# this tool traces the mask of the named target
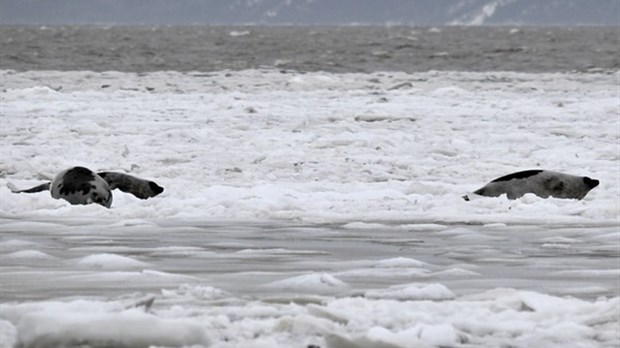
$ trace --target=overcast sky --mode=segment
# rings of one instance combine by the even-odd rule
[[[424,25],[461,24],[482,25],[620,25],[620,0],[0,0],[0,24],[137,24],[156,25],[195,24],[389,24]]]

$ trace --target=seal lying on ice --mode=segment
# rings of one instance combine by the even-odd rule
[[[515,199],[521,197],[527,193],[532,193],[543,198],[553,197],[557,198],[578,199],[584,198],[588,192],[599,185],[599,181],[588,177],[577,176],[551,171],[538,169],[534,170],[528,170],[514,173],[495,179],[473,193],[478,195],[490,197],[497,197],[505,193],[508,199]],[[462,197],[469,202],[469,196],[466,195]]]
[[[15,193],[31,193],[50,190],[52,197],[56,199],[64,199],[73,204],[87,204],[96,203],[109,208],[112,203],[112,190],[117,188],[124,192],[128,192],[141,199],[146,199],[160,194],[164,189],[154,182],[138,178],[125,174],[113,172],[104,172],[96,173],[86,168],[78,166],[65,170],[60,173],[51,181],[29,189],[23,190],[11,190]]]

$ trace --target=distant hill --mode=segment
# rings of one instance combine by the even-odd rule
[[[135,24],[158,25],[197,24],[268,24],[279,25],[290,24],[335,25],[367,24],[394,25],[620,25],[620,0],[0,0],[0,24]]]

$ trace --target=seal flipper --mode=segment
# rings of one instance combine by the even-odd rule
[[[51,182],[47,182],[47,183],[42,184],[29,189],[21,190],[16,189],[16,188],[11,186],[10,184],[9,188],[13,193],[34,193],[44,191],[46,191],[50,189]]]
[[[113,172],[99,172],[98,175],[107,182],[109,186],[112,190],[117,188],[124,192],[130,193],[140,199],[145,199],[156,196],[165,190],[154,182],[142,179],[121,173]]]

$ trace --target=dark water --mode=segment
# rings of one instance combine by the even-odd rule
[[[208,284],[232,293],[247,296],[286,296],[304,293],[303,289],[271,288],[271,282],[315,272],[331,274],[347,283],[355,293],[411,282],[440,282],[459,295],[471,294],[497,287],[505,287],[586,298],[602,296],[618,296],[618,250],[616,226],[510,226],[442,225],[387,225],[377,228],[346,228],[336,225],[311,226],[307,225],[204,223],[172,221],[116,223],[103,219],[32,221],[5,219],[1,223],[0,253],[2,277],[0,284],[0,301],[31,300],[75,295],[114,296],[132,291],[155,292],[163,288],[175,288],[182,284]],[[89,256],[111,254],[123,256],[147,263],[143,265],[89,265],[82,262]],[[414,259],[424,263],[419,265],[381,266],[380,260]],[[309,293],[321,292],[315,287],[310,287]],[[475,271],[474,276],[461,270]]]
[[[547,72],[616,70],[620,68],[619,27],[525,28],[497,27],[449,27],[435,28],[413,27],[237,27],[215,26],[165,27],[127,27],[67,26],[49,27],[1,26],[0,31],[0,69],[28,70],[155,71],[167,70],[184,71],[212,71],[228,69],[238,70],[265,67],[303,71],[353,72],[394,71],[412,72],[434,70]]]

